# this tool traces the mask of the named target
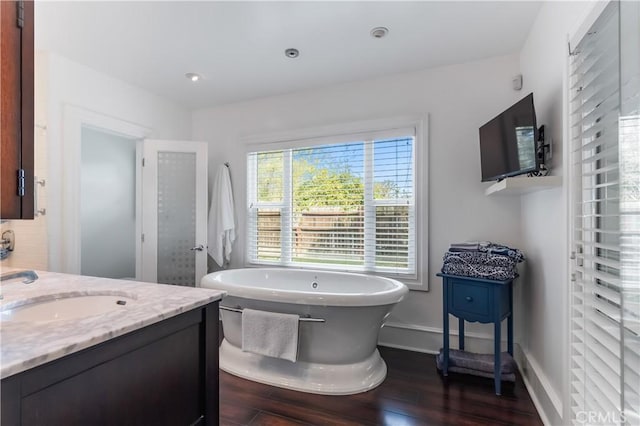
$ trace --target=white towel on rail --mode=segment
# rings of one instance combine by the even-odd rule
[[[221,165],[216,176],[212,192],[211,206],[209,211],[208,226],[208,252],[218,265],[223,266],[225,261],[229,261],[233,243],[236,237],[235,232],[235,220],[234,203],[229,170],[226,165]]]
[[[298,334],[299,316],[294,314],[289,314],[275,313],[249,309],[245,308],[242,313],[242,351],[288,360],[294,363],[297,359],[298,343]]]

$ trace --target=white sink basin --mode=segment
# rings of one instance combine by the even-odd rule
[[[78,319],[107,313],[118,310],[124,311],[136,301],[134,298],[120,295],[79,295],[63,297],[55,296],[50,300],[40,300],[13,307],[4,307],[0,313],[2,321],[41,322],[46,322]]]

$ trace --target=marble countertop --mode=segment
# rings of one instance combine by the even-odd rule
[[[41,322],[26,322],[6,320],[0,321],[0,377],[4,378],[18,373],[157,322],[221,299],[225,293],[217,290],[176,286],[36,271],[40,279],[30,284],[25,284],[18,280],[3,282],[0,288],[2,295],[0,310],[5,311],[29,303],[54,299],[56,295],[71,297],[87,295],[110,295],[126,297],[133,300],[122,308],[104,314],[89,316],[78,319]]]

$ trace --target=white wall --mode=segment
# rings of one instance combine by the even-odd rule
[[[520,332],[523,338],[520,343],[522,350],[519,361],[539,410],[548,423],[555,425],[569,423],[563,420],[569,404],[567,397],[568,337],[568,261],[567,232],[568,220],[566,212],[567,202],[567,168],[563,159],[565,129],[564,124],[564,100],[568,53],[567,36],[576,29],[593,6],[592,2],[545,2],[541,8],[520,56],[520,61],[524,84],[523,91],[533,92],[538,124],[544,124],[547,135],[553,139],[552,175],[564,175],[562,188],[533,193],[522,197],[522,248],[527,255],[527,264],[520,304],[522,308],[517,316],[522,328]]]
[[[384,329],[380,340],[386,344],[436,352],[442,344],[441,280],[434,275],[440,270],[442,256],[451,242],[479,239],[488,239],[516,246],[520,245],[520,200],[516,198],[491,198],[484,195],[485,184],[481,184],[478,132],[480,126],[524,96],[524,92],[514,92],[511,87],[512,77],[518,73],[518,55],[513,55],[459,65],[451,66],[322,88],[193,112],[193,139],[210,141],[210,168],[213,172],[224,160],[229,162],[234,186],[239,235],[234,248],[231,267],[241,267],[244,263],[246,157],[242,137],[366,120],[429,114],[429,162],[428,166],[429,180],[429,274],[429,292],[412,292],[394,312],[390,322],[395,326]],[[474,331],[484,337],[492,337],[492,326],[474,324],[469,327],[471,340],[470,349],[474,348]],[[491,350],[490,342],[482,342],[484,350]]]
[[[68,188],[62,187],[60,178],[69,165],[65,163],[65,145],[62,126],[64,106],[70,105],[152,129],[151,137],[161,139],[174,139],[189,140],[191,135],[190,112],[186,109],[144,90],[128,84],[51,52],[38,53],[47,57],[48,65],[48,100],[37,97],[36,104],[45,103],[48,111],[47,138],[49,153],[48,212],[49,268],[53,271],[62,271],[62,238],[65,231],[62,218],[65,213],[62,207],[63,198],[68,196]]]
[[[81,207],[80,216],[81,238],[81,274],[86,275],[113,278],[131,278],[136,276],[136,201],[136,141],[88,128],[83,128],[81,148]]]

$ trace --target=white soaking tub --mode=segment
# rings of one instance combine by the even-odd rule
[[[312,393],[338,395],[359,393],[372,389],[381,383],[386,376],[386,366],[376,348],[379,330],[395,304],[401,301],[409,290],[405,285],[393,279],[359,274],[278,268],[248,268],[215,272],[202,277],[201,286],[225,291],[229,294],[221,302],[220,308],[223,322],[224,339],[220,348],[220,369],[243,378],[276,386]],[[297,362],[293,362],[242,351],[242,312],[243,308],[300,315]]]

